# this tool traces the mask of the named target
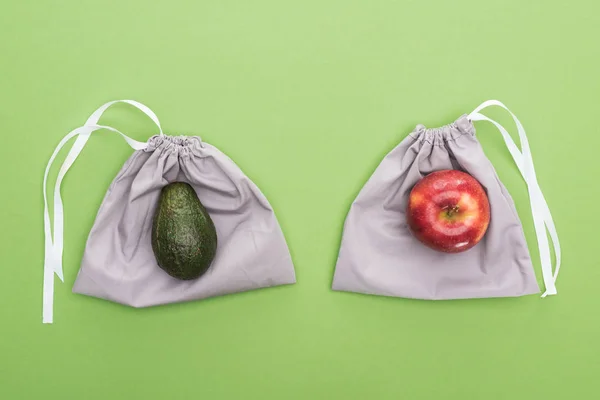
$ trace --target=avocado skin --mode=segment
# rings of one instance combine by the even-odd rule
[[[202,276],[209,268],[215,256],[217,247],[217,236],[214,224],[208,213],[200,201],[195,191],[189,184],[182,182],[175,182],[169,184],[162,189],[153,220],[152,233],[152,248],[159,266],[169,275],[180,280],[191,280]]]

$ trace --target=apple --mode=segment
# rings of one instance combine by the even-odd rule
[[[457,253],[465,251],[476,245],[485,234],[490,222],[490,207],[487,195],[480,183],[472,176],[464,172],[456,170],[441,170],[430,173],[423,178],[411,189],[407,210],[407,222],[410,230],[417,239],[430,248],[447,253]]]

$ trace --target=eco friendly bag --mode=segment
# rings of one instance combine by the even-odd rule
[[[44,201],[45,256],[43,290],[43,323],[53,323],[53,309],[54,273],[63,281],[63,205],[60,193],[61,182],[87,142],[92,132],[103,129],[118,133],[135,150],[110,185],[98,212],[86,244],[80,269],[73,287],[73,292],[136,307],[143,307],[193,300],[279,285],[295,283],[295,273],[287,245],[271,205],[253,182],[224,154],[197,136],[170,136],[163,134],[158,118],[147,106],[133,100],[119,100],[106,103],[93,113],[83,126],[72,131],[59,143],[46,168],[43,181]],[[151,245],[152,220],[161,189],[174,180],[186,182],[192,186],[214,222],[218,237],[218,245],[215,257],[208,271],[197,280],[185,281],[172,278],[158,266]],[[119,102],[130,104],[145,113],[158,127],[159,133],[143,143],[134,140],[112,127],[99,125],[99,119],[110,106]],[[54,225],[51,229],[46,189],[49,170],[59,151],[74,136],[75,141],[60,169],[54,192]]]
[[[395,148],[382,161],[352,204],[344,224],[343,235],[332,286],[333,290],[419,299],[452,299],[521,296],[540,292],[520,221],[513,200],[499,179],[491,163],[485,155],[475,134],[474,121],[489,121],[499,129],[510,152],[527,185],[540,255],[545,291],[543,296],[557,294],[555,283],[560,268],[561,256],[558,236],[548,206],[537,181],[530,149],[524,128],[515,115],[499,101],[491,100],[483,103],[470,114],[461,116],[453,123],[440,128],[428,129],[420,124]],[[418,241],[408,229],[405,213],[411,188],[424,176],[434,171],[443,169],[457,169],[467,172],[480,182],[487,193],[491,209],[490,224],[484,237],[476,246],[462,253],[449,254],[430,249]],[[522,150],[519,149],[503,126],[482,114],[482,110],[490,106],[499,106],[508,111],[516,123]],[[551,254],[546,229],[552,238],[557,267],[552,271]]]

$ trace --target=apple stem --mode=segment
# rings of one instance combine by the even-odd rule
[[[447,207],[447,213],[448,217],[452,217],[453,215],[454,214],[459,212],[459,208],[456,204],[455,206],[449,207]]]

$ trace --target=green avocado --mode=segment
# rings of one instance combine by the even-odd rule
[[[166,273],[175,278],[183,280],[191,280],[202,276],[209,268],[215,256],[217,247],[217,236],[214,224],[207,211],[200,201],[195,191],[189,184],[182,182],[175,182],[169,184],[162,189],[153,220],[152,233],[152,248],[158,264]]]

